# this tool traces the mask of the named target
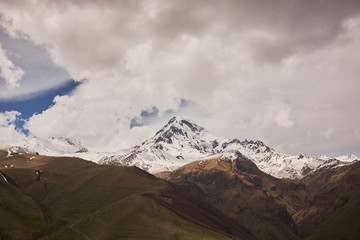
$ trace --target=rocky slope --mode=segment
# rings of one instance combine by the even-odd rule
[[[260,239],[357,239],[360,235],[358,214],[360,214],[360,161],[349,165],[331,169],[323,169],[301,180],[281,179],[275,178],[259,170],[254,163],[238,152],[230,154],[221,154],[215,157],[204,160],[195,161],[171,172],[166,172],[155,174],[158,176],[179,185],[193,196],[210,204],[248,228]]]

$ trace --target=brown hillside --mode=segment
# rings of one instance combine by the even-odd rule
[[[334,229],[333,223],[338,222],[340,214],[348,226],[360,226],[360,220],[354,219],[349,212],[359,211],[355,204],[358,198],[360,207],[360,162],[347,166],[318,172],[301,180],[278,179],[260,171],[253,162],[245,158],[238,152],[235,158],[225,158],[220,156],[212,159],[196,161],[182,167],[172,172],[160,172],[157,176],[178,184],[185,190],[194,196],[214,206],[226,215],[235,219],[240,223],[249,228],[259,239],[297,239],[309,237],[313,234],[322,235],[317,233],[317,225],[323,229]],[[360,236],[360,232],[352,229],[348,236]],[[353,239],[349,237],[344,239]]]

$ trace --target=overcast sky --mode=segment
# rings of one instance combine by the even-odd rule
[[[182,115],[202,125],[215,135],[222,137],[260,140],[279,151],[291,154],[327,154],[333,156],[351,153],[360,154],[360,0],[231,0],[227,1],[207,0],[163,0],[133,1],[93,0],[31,1],[1,0],[0,5],[1,32],[0,37],[0,99],[17,99],[50,89],[71,79],[82,82],[70,95],[56,96],[52,105],[48,109],[29,118],[25,125],[32,135],[43,137],[52,136],[76,137],[92,150],[114,150],[132,146],[151,136],[173,115]],[[22,117],[16,112],[2,112],[0,116],[0,138],[4,141],[16,141],[24,136],[15,129],[15,120]]]

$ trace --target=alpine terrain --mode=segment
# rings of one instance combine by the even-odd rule
[[[214,136],[205,129],[192,121],[181,117],[174,117],[161,129],[152,137],[146,140],[141,144],[125,150],[119,150],[115,152],[96,152],[90,151],[78,140],[73,138],[55,137],[46,138],[33,137],[29,137],[18,143],[10,145],[0,145],[0,149],[6,149],[10,156],[12,152],[17,153],[37,153],[50,156],[62,156],[77,157],[98,163],[107,165],[128,166],[135,166],[152,173],[174,170],[195,160],[204,159],[228,152],[235,152],[237,151],[255,163],[259,169],[277,178],[283,178],[300,179],[321,169],[330,169],[336,167],[348,165],[359,158],[352,154],[336,157],[332,157],[324,155],[310,156],[304,154],[294,155],[290,155],[279,152],[266,145],[262,141],[230,139],[227,139]]]
[[[346,165],[359,158],[354,155],[342,156],[334,158],[325,155],[309,156],[304,154],[294,155],[289,155],[278,152],[266,145],[261,141],[230,139],[215,137],[204,128],[189,120],[181,117],[174,117],[161,129],[152,137],[141,144],[134,147],[125,154],[104,156],[99,162],[101,164],[127,166],[135,166],[153,173],[168,170],[173,170],[195,160],[210,157],[214,155],[229,152],[237,151],[255,163],[259,169],[275,177],[282,178],[286,178],[299,179],[321,169],[338,167]]]
[[[187,119],[174,117],[151,138],[129,150],[112,153],[96,153],[89,151],[77,139],[61,138],[29,138],[16,146],[0,145],[0,239],[190,239],[272,239],[276,240],[348,239],[360,239],[360,163],[354,155],[333,158],[326,156],[287,155],[276,151],[260,141],[234,140],[215,137],[202,127]],[[101,158],[98,164],[78,158]]]
[[[83,146],[79,140],[73,138],[55,137],[44,138],[34,137],[28,137],[20,142],[10,145],[0,145],[0,149],[7,149],[9,156],[13,153],[36,153],[44,155],[57,155],[59,156],[69,154],[84,153],[89,152],[87,148]]]

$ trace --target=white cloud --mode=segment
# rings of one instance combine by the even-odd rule
[[[91,148],[104,149],[115,149],[141,142],[155,130],[155,125],[130,129],[130,121],[144,110],[150,110],[154,105],[160,112],[160,119],[168,109],[178,110],[182,98],[194,102],[190,108],[181,110],[219,136],[265,140],[267,144],[286,152],[326,153],[330,154],[359,149],[359,136],[354,134],[360,118],[356,103],[360,102],[358,91],[359,87],[359,28],[359,1],[319,1],[300,1],[292,4],[288,1],[229,1],[222,3],[215,1],[158,1],[50,1],[21,4],[15,1],[2,1],[3,14],[12,22],[8,30],[22,33],[37,44],[46,46],[54,62],[65,68],[75,80],[88,79],[71,96],[57,97],[54,106],[30,119],[27,125],[31,132],[40,136],[69,136],[78,138]],[[323,134],[333,128],[332,134]]]
[[[65,70],[60,68],[53,63],[47,51],[44,46],[37,46],[31,41],[24,37],[20,34],[11,36],[5,32],[4,28],[0,27],[1,57],[3,69],[4,69],[7,77],[8,82],[2,77],[0,76],[0,101],[6,99],[10,99],[14,100],[14,98],[21,99],[30,97],[40,93],[44,93],[44,90],[56,88],[60,86],[70,79],[70,77]],[[0,13],[0,24],[3,19]],[[2,73],[0,68],[0,74]]]
[[[20,68],[14,65],[13,63],[8,57],[6,53],[2,48],[1,43],[0,44],[0,77],[4,79],[8,88],[15,88],[20,86],[20,81],[23,75],[24,75],[24,71]]]
[[[291,106],[287,104],[283,103],[280,104],[275,106],[271,106],[269,109],[269,113],[270,117],[278,126],[286,128],[290,128],[294,125],[294,121],[291,118]]]
[[[0,113],[1,114],[0,117],[1,115],[0,122],[0,126],[6,126],[10,124],[13,124],[15,121],[17,117],[21,115],[19,112],[15,111],[6,111],[8,112]]]
[[[17,130],[16,131],[15,121],[17,117],[21,115],[19,112],[13,111],[5,111],[7,112],[0,113],[0,143],[9,144],[18,142],[23,139],[25,135]]]
[[[68,96],[56,97],[54,101],[54,106],[38,115],[34,115],[26,125],[34,135],[46,137],[53,136],[70,136],[75,137],[81,140],[90,148],[100,150],[115,150],[122,147],[129,147],[142,141],[143,135],[131,135],[136,129],[130,129],[131,120],[143,110],[151,108],[153,103],[151,100],[151,92],[147,92],[146,86],[139,84],[135,79],[130,83],[122,84],[116,84],[118,79],[109,78],[102,81],[89,81],[82,84],[78,89],[73,96]],[[162,104],[167,110],[172,105],[171,100]],[[54,121],[49,121],[49,119],[54,119]],[[136,131],[140,133],[141,129]]]
[[[329,139],[334,135],[335,129],[330,127],[330,128],[327,129],[323,134],[323,136],[327,139]]]

